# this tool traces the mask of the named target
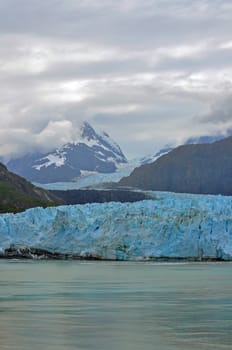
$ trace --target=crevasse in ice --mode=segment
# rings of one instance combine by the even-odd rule
[[[43,249],[53,252],[76,254],[82,256],[94,256],[104,259],[139,260],[153,257],[186,258],[221,258],[227,260],[232,260],[232,197],[175,194],[165,193],[155,193],[155,199],[133,203],[111,203],[65,206],[44,209],[40,208],[31,209],[19,214],[8,214],[0,215],[0,246],[2,251],[12,245],[23,246]]]

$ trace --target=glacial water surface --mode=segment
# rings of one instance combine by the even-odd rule
[[[188,263],[184,264],[156,263],[146,263],[54,261],[10,261],[0,260],[0,350],[7,350],[119,350],[228,350],[232,348],[232,263]]]

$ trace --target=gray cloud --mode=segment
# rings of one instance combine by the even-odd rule
[[[213,103],[209,112],[205,114],[195,117],[195,120],[200,123],[205,124],[213,125],[214,126],[225,131],[228,129],[232,128],[232,95],[227,98],[223,98],[215,103]]]
[[[0,138],[0,156],[11,157],[31,149],[44,149],[48,150],[74,138],[81,120],[88,119],[95,127],[106,129],[121,145],[127,155],[132,157],[155,151],[160,145],[196,134],[203,134],[217,129],[226,130],[230,124],[231,117],[230,98],[232,91],[232,21],[232,5],[230,0],[85,0],[74,1],[48,0],[42,2],[38,0],[0,0],[1,21],[0,26],[0,115],[1,119]]]

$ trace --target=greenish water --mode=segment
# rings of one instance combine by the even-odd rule
[[[232,348],[232,263],[178,264],[86,262],[64,262],[9,261],[1,260],[0,265],[0,349],[21,350],[88,350],[92,349],[127,350],[209,350],[228,350]]]

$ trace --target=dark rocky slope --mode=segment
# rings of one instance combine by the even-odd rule
[[[149,195],[145,193],[136,191],[124,190],[117,189],[113,190],[111,189],[103,190],[99,190],[89,189],[87,190],[69,190],[63,191],[55,190],[51,191],[54,195],[60,198],[67,204],[79,204],[94,203],[117,202],[134,202],[143,200],[150,199]]]
[[[0,213],[9,212],[18,212],[32,207],[41,206],[45,207],[48,206],[57,205],[63,203],[63,201],[59,199],[54,195],[48,191],[42,189],[34,186],[23,178],[13,173],[9,172],[5,166],[0,162]]]
[[[150,190],[167,191],[185,193],[208,194],[215,194],[232,195],[232,137],[227,138],[210,144],[185,145],[177,148],[150,164],[143,165],[132,172],[130,176],[126,177],[119,181],[119,186],[127,186],[134,187],[146,190]]]

